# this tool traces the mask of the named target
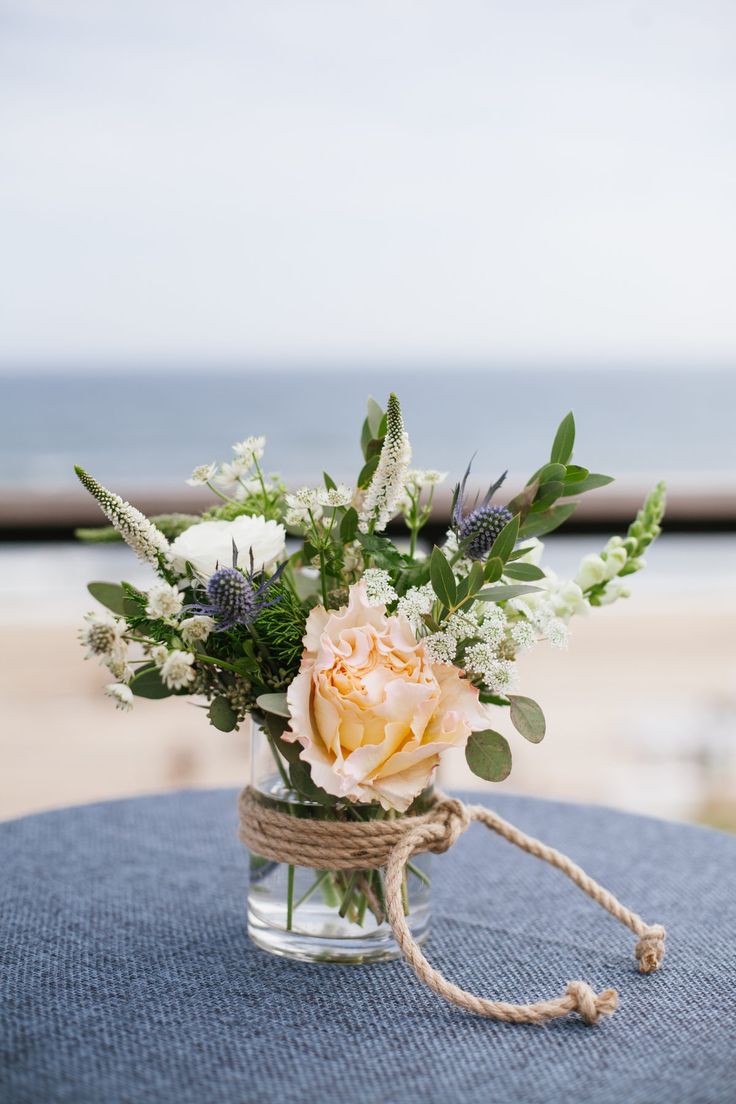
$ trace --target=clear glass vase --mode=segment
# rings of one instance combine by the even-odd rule
[[[248,931],[250,939],[261,948],[281,956],[315,962],[362,963],[385,961],[401,955],[383,913],[383,871],[330,871],[277,863],[251,852],[248,903]],[[379,806],[355,806],[351,809],[334,809],[303,798],[290,787],[289,766],[260,725],[251,722],[251,784],[259,801],[299,818],[342,819],[347,816],[386,816]],[[425,853],[413,857],[404,878],[404,907],[414,939],[421,944],[429,934],[430,908],[430,855]],[[429,790],[418,799],[411,812],[422,811],[432,799]]]

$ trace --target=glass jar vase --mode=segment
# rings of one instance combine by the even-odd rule
[[[275,862],[251,852],[248,903],[248,936],[257,946],[280,956],[316,962],[365,963],[389,960],[401,956],[385,917],[382,870],[321,870]],[[385,812],[379,805],[350,805],[345,802],[333,807],[309,800],[292,788],[288,764],[273,740],[259,724],[251,720],[251,786],[257,801],[297,818],[330,820],[363,819],[403,815]],[[403,896],[405,913],[414,939],[421,944],[429,934],[430,910],[430,854],[414,855],[404,874]],[[431,803],[432,791],[425,791],[412,806],[411,813],[422,812]]]

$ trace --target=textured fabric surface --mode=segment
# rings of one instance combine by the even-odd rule
[[[201,1102],[305,1104],[546,1102],[579,1099],[589,1104],[670,1104],[736,1102],[736,839],[723,834],[592,808],[498,795],[492,803],[503,816],[565,851],[647,920],[665,923],[669,934],[664,970],[647,978],[635,972],[633,936],[554,871],[476,826],[434,864],[434,928],[426,952],[448,977],[481,994],[520,1002],[559,995],[570,978],[619,989],[621,1006],[614,1017],[591,1029],[574,1017],[542,1027],[514,1027],[471,1017],[444,1003],[420,985],[403,962],[357,967],[300,964],[273,957],[250,946],[245,932],[246,854],[236,839],[236,793],[207,790],[74,808],[0,824],[0,1099],[3,1104]]]

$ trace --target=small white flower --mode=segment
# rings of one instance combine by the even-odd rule
[[[604,589],[597,599],[599,605],[604,606],[612,603],[621,598],[628,598],[631,593],[629,586],[627,586],[624,580],[618,577],[614,577],[606,585]]]
[[[453,664],[457,651],[457,640],[449,633],[442,630],[425,638],[424,642],[425,648],[431,662],[441,664]]]
[[[618,575],[628,561],[628,557],[626,549],[622,547],[617,547],[605,552],[603,556],[606,570],[605,579],[609,580]]]
[[[487,642],[481,642],[473,645],[466,649],[464,662],[467,669],[478,674],[484,675],[499,658],[493,645]]]
[[[105,611],[105,613],[89,612],[83,617],[86,623],[79,632],[81,643],[88,648],[85,658],[118,656],[126,654],[126,645],[123,638],[128,627],[126,622]]]
[[[205,641],[214,630],[216,626],[216,622],[214,618],[208,615],[196,615],[185,619],[180,622],[179,627],[181,635],[185,642],[189,644],[200,641]]]
[[[412,469],[408,471],[406,478],[406,485],[414,489],[419,490],[438,485],[445,481],[448,473],[430,469]]]
[[[528,620],[524,619],[518,621],[511,626],[511,637],[518,650],[525,650],[533,647],[537,640],[537,635],[534,627]]]
[[[262,458],[265,450],[266,438],[263,436],[251,436],[242,441],[233,445],[233,450],[238,458],[244,462],[249,467]]]
[[[205,485],[213,479],[217,472],[217,465],[213,463],[198,466],[193,471],[190,478],[185,481],[189,486],[196,486]]]
[[[248,473],[250,469],[248,465],[238,458],[230,462],[226,462],[221,465],[215,481],[221,487],[226,491],[231,491],[237,489],[242,489],[241,481]],[[256,486],[261,486],[256,479]]]
[[[110,656],[105,661],[105,665],[113,676],[122,682],[127,682],[133,677],[134,669],[127,663],[127,645],[124,645],[124,651]]]
[[[191,526],[178,536],[171,546],[172,562],[175,570],[184,575],[187,561],[191,564],[194,571],[204,578],[209,578],[218,567],[230,566],[232,562],[232,546],[234,542],[238,550],[238,561],[241,566],[248,567],[252,551],[255,571],[265,570],[274,565],[284,552],[285,544],[285,531],[282,525],[261,516],[242,515],[231,521],[218,520],[206,521]]]
[[[191,684],[196,676],[193,666],[195,657],[190,653],[179,650],[174,650],[169,653],[160,670],[162,680],[169,689],[175,690],[183,688]]]
[[[181,612],[183,605],[183,597],[177,588],[165,583],[159,583],[148,592],[145,612],[150,618],[170,621]]]
[[[133,694],[130,688],[126,685],[118,683],[112,683],[105,686],[105,694],[115,702],[116,707],[125,711],[132,709],[133,705]]]
[[[286,523],[290,525],[298,525],[306,523],[311,519],[317,521],[322,515],[322,508],[319,501],[319,491],[304,485],[293,493],[284,495],[288,509]]]
[[[554,619],[547,624],[545,630],[546,638],[552,647],[563,649],[567,647],[569,636],[569,630],[566,624],[560,619]]]
[[[600,555],[594,554],[588,554],[582,560],[575,580],[583,592],[598,584],[602,582],[607,578],[606,569],[606,564]]]
[[[462,610],[452,614],[447,620],[445,624],[445,630],[458,641],[471,637],[475,637],[479,635],[479,627],[477,619],[470,613]]]
[[[506,693],[513,692],[518,684],[518,672],[515,664],[509,660],[497,659],[484,674],[484,681],[489,690],[496,693]]]
[[[169,652],[166,646],[161,644],[162,645],[157,645],[151,648],[150,652],[150,656],[156,665],[156,666],[160,668],[168,658]]]
[[[331,508],[337,508],[351,505],[353,497],[353,493],[352,489],[340,483],[336,488],[326,489],[322,489],[317,492],[317,501],[321,506]]]
[[[396,600],[398,596],[393,586],[388,571],[376,568],[370,568],[365,571],[362,578],[365,585],[366,599],[368,605],[373,606],[386,605]]]
[[[386,413],[387,423],[386,432],[377,467],[363,498],[359,524],[362,532],[381,532],[398,511],[398,505],[403,495],[406,475],[411,457],[411,448],[408,435],[405,430],[399,402],[395,395],[390,394]]]
[[[490,645],[496,646],[502,642],[505,636],[507,623],[506,615],[498,606],[491,606],[485,613],[483,619],[478,629],[478,634],[482,641]]]
[[[435,600],[435,595],[431,584],[427,583],[420,587],[411,587],[399,601],[397,609],[397,613],[406,617],[415,632],[424,626],[423,616],[430,613]]]

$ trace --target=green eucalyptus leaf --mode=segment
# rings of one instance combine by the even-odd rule
[[[571,460],[575,438],[575,423],[572,410],[563,419],[557,430],[550,455],[550,462],[566,465]]]
[[[541,536],[553,531],[561,525],[569,518],[576,508],[576,503],[553,506],[542,513],[530,516],[523,524],[520,533],[522,539],[535,536]]]
[[[237,716],[229,704],[226,698],[219,696],[213,699],[208,710],[208,715],[210,722],[214,727],[223,732],[230,732],[237,728]]]
[[[370,396],[367,402],[367,420],[371,435],[374,439],[381,436],[381,430],[384,414],[382,407]]]
[[[499,733],[492,730],[484,730],[470,733],[465,751],[466,760],[470,768],[475,775],[487,781],[498,782],[503,781],[510,773],[512,765],[511,751],[507,740]]]
[[[161,699],[172,695],[174,691],[168,688],[162,681],[159,669],[155,665],[151,664],[140,669],[128,684],[134,695],[150,699]]]
[[[504,601],[525,594],[539,591],[540,588],[536,587],[519,584],[501,585],[488,588],[477,593],[475,597],[478,600],[490,602],[495,602]]]
[[[484,567],[480,562],[475,561],[472,565],[469,573],[467,577],[467,589],[466,593],[471,596],[477,593],[482,587],[486,579]]]
[[[492,557],[486,562],[484,570],[484,581],[492,583],[498,581],[502,576],[504,569],[504,562],[498,557]]]
[[[337,797],[329,794],[313,782],[309,765],[301,759],[297,760],[290,764],[289,773],[292,787],[297,793],[306,798],[327,806],[333,805],[338,801]]]
[[[340,523],[340,538],[345,545],[355,540],[358,529],[358,514],[355,508],[351,506],[346,511]]]
[[[377,468],[380,456],[380,453],[376,453],[369,458],[358,476],[357,485],[360,488],[366,488],[370,483]]]
[[[533,743],[539,743],[544,737],[546,730],[546,722],[541,707],[532,698],[516,695],[508,695],[510,706],[510,718],[517,731],[529,741]]]
[[[586,477],[576,482],[568,483],[565,484],[562,497],[568,497],[574,495],[578,495],[607,485],[613,482],[613,477],[597,473],[589,473]]]
[[[122,586],[114,583],[100,582],[90,582],[87,586],[88,591],[95,599],[112,612],[121,616],[125,615],[126,611],[125,607],[126,595]]]
[[[452,569],[445,556],[439,548],[434,547],[430,560],[430,580],[435,593],[442,603],[449,608],[457,602],[457,586]]]
[[[535,565],[527,563],[513,563],[507,565],[504,569],[504,575],[515,580],[528,582],[538,580],[545,577],[544,571],[539,567]]]
[[[259,696],[256,700],[257,706],[266,713],[274,714],[278,716],[289,718],[290,714],[288,706],[286,693],[267,693]]]
[[[335,482],[327,472],[323,472],[323,478],[325,486],[328,491],[336,489],[337,486]]]
[[[515,545],[518,538],[520,526],[520,518],[516,514],[504,527],[496,538],[490,550],[489,558],[498,558],[504,563],[506,562],[513,551]]]

